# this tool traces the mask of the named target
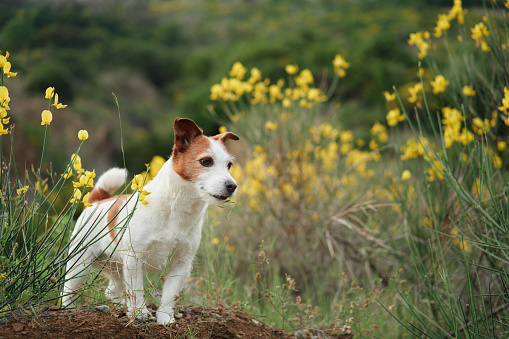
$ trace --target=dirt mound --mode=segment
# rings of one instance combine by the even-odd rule
[[[159,325],[152,322],[144,322],[129,320],[123,312],[111,312],[105,313],[94,310],[61,310],[57,307],[45,307],[38,312],[37,316],[30,319],[13,314],[8,317],[11,318],[0,323],[0,338],[140,338],[296,338],[296,336],[271,328],[250,317],[245,312],[233,311],[225,312],[221,309],[211,311],[205,310],[200,307],[181,308],[175,323],[168,326]],[[320,338],[351,338],[350,335],[333,334],[316,336],[316,334],[311,337]],[[303,331],[299,337],[307,337]]]

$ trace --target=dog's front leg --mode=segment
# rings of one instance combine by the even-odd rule
[[[192,266],[192,260],[187,261],[182,261],[174,264],[170,272],[166,276],[161,300],[161,304],[156,313],[157,321],[160,324],[169,324],[175,321],[174,315],[175,297],[181,290],[190,274]]]
[[[137,255],[138,254],[130,252],[125,257],[123,261],[124,265],[123,270],[126,289],[126,297],[127,315],[131,318],[146,319],[152,317],[151,313],[147,308],[144,301],[143,269],[141,260],[138,260]]]

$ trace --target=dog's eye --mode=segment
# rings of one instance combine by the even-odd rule
[[[199,160],[202,166],[203,165],[205,167],[209,167],[213,165],[214,163],[212,158],[211,157],[207,157]]]
[[[230,161],[227,166],[228,170],[230,170],[232,166],[232,164]]]

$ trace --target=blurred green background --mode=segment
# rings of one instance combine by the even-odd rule
[[[254,0],[217,2],[211,0],[183,1],[24,0],[1,0],[0,5],[0,49],[11,53],[10,60],[19,77],[10,79],[8,84],[12,99],[10,116],[16,125],[16,151],[19,163],[35,163],[40,153],[43,130],[40,125],[40,112],[47,107],[43,91],[49,86],[55,86],[61,102],[70,106],[55,113],[50,131],[47,160],[51,158],[54,170],[62,170],[79,144],[76,134],[79,129],[87,129],[91,135],[81,153],[85,167],[100,172],[113,165],[123,165],[120,137],[120,123],[122,124],[126,166],[132,172],[141,172],[154,154],[170,156],[172,141],[172,122],[175,117],[188,117],[196,120],[208,134],[216,134],[218,125],[208,114],[210,87],[226,75],[235,61],[240,61],[247,67],[259,67],[264,77],[275,79],[284,76],[284,66],[290,63],[312,70],[318,83],[332,79],[332,58],[340,52],[351,64],[346,80],[340,83],[331,99],[341,104],[341,119],[346,129],[367,129],[376,121],[385,122],[386,109],[382,91],[414,79],[418,61],[414,48],[407,45],[408,35],[425,27],[433,27],[436,15],[441,9],[452,5],[452,1],[401,0],[361,1],[290,0],[286,1]],[[118,97],[121,120],[112,93]]]

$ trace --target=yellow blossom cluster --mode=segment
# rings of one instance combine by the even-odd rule
[[[472,35],[470,36],[476,41],[476,45],[481,47],[482,51],[489,52],[490,48],[486,42],[484,38],[484,37],[489,36],[489,32],[487,28],[483,22],[480,22],[475,25],[471,30]]]
[[[143,205],[147,205],[149,203],[147,202],[146,198],[151,192],[144,190],[144,186],[146,181],[146,176],[140,175],[142,174],[138,174],[136,175],[135,175],[131,182],[131,189],[134,191],[139,191],[139,200]]]
[[[434,36],[439,39],[443,34],[446,31],[450,28],[450,23],[453,19],[457,19],[459,24],[464,24],[464,11],[462,7],[462,3],[461,0],[454,0],[454,5],[450,10],[448,14],[439,14],[436,27],[434,29]]]
[[[405,117],[401,112],[399,108],[393,108],[395,109],[391,109],[386,116],[386,119],[389,126],[396,126],[399,122],[404,121]]]
[[[379,154],[369,151],[364,151],[354,148],[354,139],[352,131],[340,131],[327,122],[309,128],[309,137],[302,145],[293,147],[282,157],[274,156],[260,145],[256,146],[252,156],[243,166],[234,166],[231,170],[232,176],[243,184],[239,186],[238,198],[243,198],[251,209],[258,211],[264,206],[264,201],[274,201],[278,199],[295,203],[312,203],[318,200],[324,201],[331,199],[331,194],[337,198],[345,193],[339,189],[340,186],[353,183],[359,178],[370,178],[374,176],[374,170],[369,166],[369,162],[381,160]],[[371,130],[378,141],[387,141],[387,132],[385,126],[378,124]],[[341,177],[340,173],[344,173],[346,167],[351,174]]]
[[[502,107],[501,105],[498,109],[501,111],[503,111],[506,116],[509,115],[508,111],[509,109],[509,91],[507,87],[504,87],[504,97],[502,100]],[[509,119],[505,119],[504,121],[509,127]],[[0,95],[0,99],[1,101],[1,97]]]
[[[10,100],[9,93],[7,87],[3,86],[0,86],[0,114],[1,124],[0,135],[7,134],[9,130],[5,128],[5,125],[9,123],[9,119],[7,116],[7,111],[10,110],[9,104]]]
[[[496,126],[497,118],[497,113],[493,111],[492,115],[492,119],[491,120],[486,118],[484,120],[480,118],[477,117],[472,120],[472,127],[473,131],[479,135],[481,135],[489,133],[491,129],[492,128]]]
[[[372,138],[369,144],[369,148],[372,150],[376,150],[380,147],[379,142],[381,143],[385,143],[388,141],[388,137],[387,128],[383,125],[377,122],[372,126],[372,127],[370,131]]]
[[[7,77],[14,77],[18,74],[17,73],[11,72],[11,63],[8,61],[7,61],[10,55],[9,56],[9,52],[6,52],[6,56],[2,55],[1,50],[0,52],[0,67],[2,70],[4,75],[7,75]]]
[[[4,126],[10,123],[9,122],[10,118],[7,117],[7,111],[10,110],[9,104],[10,102],[10,98],[8,89],[4,86],[0,86],[0,135],[8,134],[9,130]],[[2,73],[8,77],[14,77],[18,74],[10,71],[11,69],[11,63],[6,60],[9,58],[9,52],[6,52],[5,56],[0,52],[0,68]]]
[[[471,97],[475,96],[476,92],[471,86],[465,85],[462,90],[464,95]]]
[[[434,80],[430,81],[430,83],[433,89],[433,94],[436,94],[444,92],[446,87],[449,85],[449,81],[447,81],[443,75],[437,75]]]
[[[408,98],[408,102],[413,103],[415,103],[420,99],[419,94],[421,94],[422,90],[423,90],[422,85],[420,82],[415,84],[414,85],[408,89],[410,94],[410,97]]]
[[[67,179],[76,174],[76,181],[73,181],[72,184],[74,188],[73,196],[70,200],[70,203],[78,203],[81,201],[87,207],[93,206],[88,203],[90,192],[83,195],[85,189],[94,187],[94,179],[96,176],[95,171],[88,171],[83,168],[81,158],[78,154],[72,154],[71,159],[70,165],[62,176]]]
[[[55,91],[55,87],[48,87],[46,90],[45,94],[45,98],[49,100],[50,104],[50,109],[46,110],[44,110],[41,114],[41,125],[50,125],[52,121],[52,117],[51,106],[55,107],[57,109],[61,109],[67,107],[67,105],[64,105],[58,101],[58,95]],[[51,104],[51,99],[54,98],[54,102],[55,103]]]
[[[346,71],[350,66],[350,65],[342,56],[338,54],[333,61],[334,71],[338,76],[342,78],[346,76]]]
[[[430,36],[429,32],[425,31],[422,31],[410,34],[410,39],[407,41],[409,45],[415,45],[419,50],[418,56],[420,60],[421,59],[425,58],[430,47],[430,41],[429,43]]]
[[[257,145],[254,150],[252,159],[248,160],[242,169],[240,166],[233,166],[231,169],[232,176],[238,181],[243,183],[239,187],[238,196],[244,195],[246,198],[248,206],[255,211],[260,211],[262,207],[262,202],[266,199],[271,200],[281,193],[268,186],[275,180],[277,173],[276,167],[272,164],[268,163],[267,154],[262,146]]]
[[[22,187],[18,189],[17,190],[17,195],[22,195],[26,193],[28,191],[29,187],[28,185]]]
[[[472,133],[463,127],[464,118],[460,111],[454,108],[444,107],[442,110],[443,118],[442,120],[444,132],[444,142],[446,148],[450,148],[454,142],[459,142],[466,145],[473,141],[474,137]]]
[[[211,92],[210,99],[216,101],[220,100],[236,102],[245,95],[251,104],[263,104],[280,102],[284,108],[290,108],[294,103],[302,107],[311,108],[314,104],[326,101],[328,99],[325,93],[321,89],[314,87],[314,79],[310,70],[306,69],[299,71],[298,65],[287,65],[285,69],[288,74],[293,76],[291,83],[296,85],[295,87],[285,86],[285,80],[281,79],[272,84],[270,79],[262,79],[261,71],[257,68],[251,68],[249,79],[243,80],[247,70],[240,62],[236,62],[233,66],[229,74],[231,78],[223,78],[220,83],[214,84],[211,88]],[[344,63],[336,62],[339,68],[343,70],[349,66],[343,59]]]
[[[425,148],[429,147],[430,143],[426,138],[422,137],[418,140],[414,138],[411,138],[407,140],[405,145],[401,146],[400,151],[401,149],[401,159],[404,160],[413,159],[424,156],[426,152],[425,153]]]

